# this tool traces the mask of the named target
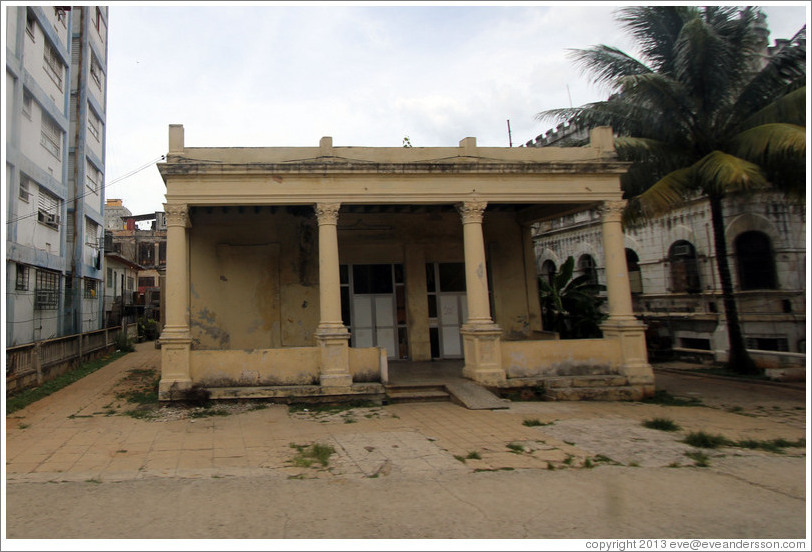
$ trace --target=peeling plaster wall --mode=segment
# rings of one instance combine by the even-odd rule
[[[236,208],[228,210],[212,209],[211,213],[195,211],[190,232],[191,328],[195,349],[264,349],[284,347],[308,347],[314,345],[313,334],[319,321],[319,305],[316,246],[310,242],[318,237],[307,218],[293,215],[282,210],[272,214],[270,209],[246,209],[242,214]]]
[[[320,353],[317,347],[304,347],[300,348],[270,349],[250,351],[242,350],[218,351],[192,351],[190,356],[191,370],[191,377],[194,382],[205,387],[258,386],[297,385],[316,385],[319,381],[319,371]]]

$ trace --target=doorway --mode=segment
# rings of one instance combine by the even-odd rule
[[[447,359],[456,359],[463,358],[463,342],[460,330],[462,325],[468,318],[464,263],[426,263],[427,292],[429,316],[430,345],[432,358]]]

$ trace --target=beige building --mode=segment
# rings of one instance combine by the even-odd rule
[[[620,216],[623,204],[619,180],[627,165],[616,160],[610,128],[593,129],[588,146],[580,148],[507,148],[477,147],[475,138],[464,138],[457,147],[415,148],[335,147],[328,136],[316,147],[266,148],[186,148],[182,125],[169,125],[169,152],[159,168],[166,185],[167,257],[165,326],[161,338],[162,357],[161,400],[179,399],[195,386],[207,389],[213,398],[250,397],[382,395],[390,362],[462,359],[463,375],[492,389],[542,385],[561,389],[560,397],[601,396],[603,387],[613,386],[615,396],[638,398],[653,393],[653,374],[647,360],[643,325],[633,316]],[[609,317],[603,326],[603,339],[564,341],[542,329],[531,224],[590,207],[600,207],[607,280]]]

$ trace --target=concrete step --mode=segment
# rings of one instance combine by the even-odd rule
[[[451,400],[451,397],[442,385],[428,385],[424,386],[412,385],[405,385],[403,386],[386,386],[386,390],[387,402],[391,403],[418,402],[445,401]]]
[[[613,386],[611,387],[576,387],[548,388],[545,390],[544,397],[546,400],[557,401],[572,401],[585,400],[608,401],[635,400],[640,400],[644,394],[642,387],[636,386]]]
[[[445,387],[452,396],[452,400],[464,406],[469,409],[505,409],[510,407],[510,401],[498,397],[488,390],[473,382],[467,381],[447,383]]]
[[[605,375],[577,376],[563,376],[547,378],[543,380],[544,384],[547,389],[567,388],[582,388],[605,387],[619,387],[627,385],[628,381],[625,376],[603,374]]]

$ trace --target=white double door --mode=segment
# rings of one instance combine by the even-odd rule
[[[397,329],[395,313],[395,296],[391,294],[354,294],[352,301],[353,312],[352,321],[352,333],[353,347],[361,348],[368,347],[380,347],[386,349],[388,359],[397,358]]]
[[[440,354],[442,358],[463,358],[463,344],[460,332],[461,326],[467,318],[467,301],[465,292],[437,292],[438,310],[437,324],[439,329],[440,345]]]

